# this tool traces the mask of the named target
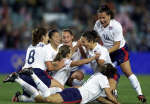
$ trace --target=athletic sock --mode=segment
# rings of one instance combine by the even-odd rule
[[[83,80],[73,79],[72,85],[75,86],[81,86],[82,85],[84,81]]]
[[[39,95],[39,93],[36,88],[35,88],[20,78],[19,77],[14,80],[21,85],[31,96],[35,97]]]
[[[140,84],[137,78],[134,74],[130,75],[128,78],[130,81],[132,86],[136,91],[138,95],[143,95],[142,92]]]
[[[52,88],[49,88],[50,93],[51,91],[51,95],[57,93],[57,92],[61,92],[63,90],[61,88],[57,87],[51,87]]]
[[[18,98],[19,98],[19,102],[35,102],[34,98],[32,97],[28,97],[24,95],[19,95]]]
[[[37,87],[41,93],[42,96],[44,97],[48,97],[50,94],[49,88],[39,79],[35,73],[34,72],[31,76],[37,86]]]

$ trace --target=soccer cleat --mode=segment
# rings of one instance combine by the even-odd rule
[[[3,81],[3,83],[10,82],[14,82],[15,80],[18,76],[19,75],[15,72],[11,74],[6,77]]]
[[[19,98],[18,97],[22,94],[20,93],[22,92],[18,91],[14,94],[16,95],[12,97],[12,102],[19,102]]]
[[[146,99],[144,95],[139,95],[138,97],[139,101],[141,101],[143,103],[147,102],[146,101]]]
[[[26,68],[22,70],[18,73],[21,74],[32,75],[33,73],[33,72],[32,68]]]

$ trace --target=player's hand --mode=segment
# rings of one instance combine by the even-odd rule
[[[99,59],[100,54],[99,53],[95,53],[95,59]]]

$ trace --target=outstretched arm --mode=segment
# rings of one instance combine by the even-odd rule
[[[115,104],[113,103],[109,100],[105,98],[100,96],[100,97],[96,99],[98,101],[103,104]]]
[[[85,64],[86,64],[98,58],[100,54],[96,54],[96,55],[90,58],[80,60],[76,61],[72,61],[71,63],[71,67],[75,66],[79,66]]]
[[[106,94],[109,100],[115,104],[120,104],[117,100],[112,94],[110,88],[104,88]]]

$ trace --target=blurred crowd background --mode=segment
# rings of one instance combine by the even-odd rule
[[[0,0],[0,48],[1,50],[6,49],[26,49],[27,47],[31,42],[31,37],[32,39],[31,33],[33,28],[37,26],[54,26],[61,30],[68,27],[73,29],[75,36],[78,37],[80,36],[82,31],[89,29],[92,29],[95,22],[97,18],[96,16],[96,12],[100,5],[106,3],[108,4],[110,8],[114,11],[115,15],[115,19],[117,19],[122,24],[125,37],[129,46],[130,51],[140,51],[144,52],[146,51],[150,51],[150,0],[114,0],[116,1],[108,0]]]

